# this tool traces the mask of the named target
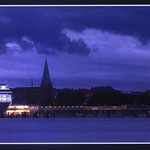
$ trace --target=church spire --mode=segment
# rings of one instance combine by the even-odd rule
[[[51,87],[52,87],[52,84],[50,78],[48,66],[47,61],[47,57],[45,60],[45,64],[43,74],[42,81],[40,87],[46,88]]]

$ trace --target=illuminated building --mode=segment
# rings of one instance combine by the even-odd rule
[[[15,116],[19,115],[19,116],[23,114],[24,113],[26,113],[26,115],[30,115],[37,111],[38,111],[39,107],[34,105],[33,106],[23,105],[10,105],[5,113],[6,116],[11,116],[11,115]]]

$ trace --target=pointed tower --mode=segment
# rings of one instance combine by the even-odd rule
[[[45,88],[51,88],[52,86],[52,84],[50,78],[48,66],[47,62],[47,58],[45,61],[44,72],[43,70],[43,75],[40,87]]]

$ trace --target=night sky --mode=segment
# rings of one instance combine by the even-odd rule
[[[150,7],[0,7],[0,82],[5,82],[7,80],[9,87],[30,86],[30,74],[34,81],[34,86],[39,86],[41,81],[45,58],[47,57],[51,79],[55,88],[60,88],[68,87],[71,88],[90,88],[96,86],[111,86],[116,89],[127,91],[128,90],[139,90],[143,91],[150,88]]]

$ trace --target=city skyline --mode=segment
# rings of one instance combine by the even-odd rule
[[[10,87],[30,86],[30,74],[32,77],[34,82],[34,86],[40,86],[45,59],[47,57],[50,75],[53,86],[57,88],[90,88],[96,86],[111,86],[116,89],[125,90],[138,90],[143,91],[150,88],[150,46],[149,42],[150,38],[149,28],[150,22],[148,19],[150,12],[149,7],[0,7],[0,30],[1,34],[0,43],[0,73],[1,82],[7,81]]]

